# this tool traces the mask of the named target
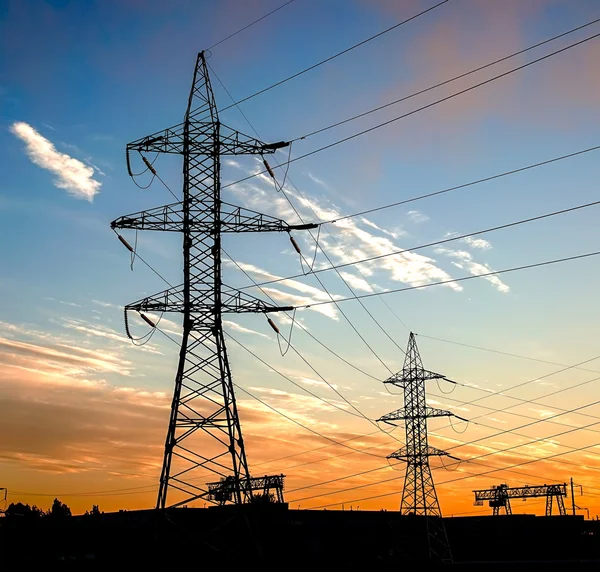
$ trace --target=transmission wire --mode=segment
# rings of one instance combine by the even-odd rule
[[[481,82],[406,113],[361,131],[291,159],[290,163],[295,162],[329,149],[353,139],[371,132],[405,118],[435,106],[439,104],[459,96],[516,72],[573,48],[584,43],[600,37],[600,33],[598,33],[524,64]],[[265,169],[256,173],[223,186],[225,188],[245,181],[267,172]],[[302,138],[298,137],[290,141],[296,141]],[[275,165],[276,168],[282,165]]]

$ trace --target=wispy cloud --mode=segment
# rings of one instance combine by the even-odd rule
[[[426,215],[417,210],[410,210],[412,211],[408,211],[407,215],[410,220],[414,223],[421,223],[430,220],[429,216]]]
[[[96,194],[98,194],[101,184],[93,178],[95,172],[93,168],[67,154],[58,151],[53,143],[44,137],[31,126],[24,122],[14,122],[10,128],[11,132],[26,143],[26,152],[31,161],[40,167],[48,170],[56,175],[54,183],[57,188],[67,190],[73,197],[86,199],[91,202]]]
[[[387,255],[391,252],[402,250],[393,237],[403,234],[402,230],[388,231],[364,217],[357,219],[344,219],[337,222],[331,229],[336,235],[335,241],[321,234],[320,243],[332,261],[339,264],[358,259]],[[418,253],[405,252],[398,255],[390,256],[357,266],[364,276],[371,276],[378,272],[386,274],[388,279],[414,286],[422,285],[434,281],[446,281],[452,277],[447,272],[439,267],[433,259]],[[256,210],[273,214],[290,222],[298,220],[297,214],[292,209],[281,194],[274,196],[271,179],[259,173],[262,168],[260,165],[248,173],[257,175],[253,182],[233,185],[229,190],[245,200],[248,206]],[[335,220],[342,216],[338,208],[327,200],[301,195],[293,189],[286,186],[285,190],[304,220],[312,222],[316,218],[322,221]],[[303,246],[302,251],[312,252],[315,246],[314,240],[305,232],[295,237]],[[411,211],[413,218],[424,221],[426,216],[417,211]],[[463,289],[461,285],[450,282],[447,287],[459,292]],[[366,284],[362,284],[364,291],[370,290]],[[317,265],[328,266],[325,262],[318,262]],[[371,229],[378,230],[376,235]],[[319,254],[316,261],[320,261]]]
[[[465,268],[473,275],[477,276],[491,272],[492,270],[488,265],[480,263],[474,261],[471,253],[463,250],[456,250],[444,248],[437,248],[434,252],[445,255],[459,261],[454,264],[460,268]],[[488,281],[496,287],[501,293],[507,293],[510,291],[510,287],[506,284],[497,276],[485,276],[484,279]]]
[[[263,287],[262,290],[274,299],[283,302],[290,303],[294,305],[306,305],[316,301],[331,301],[330,296],[322,290],[293,279],[285,279],[277,283],[278,288],[267,287]],[[269,280],[278,280],[283,278],[268,271],[251,264],[243,263],[238,263],[241,269],[262,279]],[[337,321],[338,317],[337,310],[334,305],[324,305],[320,306],[315,306],[314,310]],[[310,296],[304,296],[280,290],[284,286]],[[333,298],[342,298],[338,295],[332,294]],[[226,262],[231,264],[231,260]]]
[[[93,337],[102,338],[116,342],[126,347],[133,347],[130,340],[124,335],[111,328],[94,324],[90,324],[82,320],[62,318],[62,326],[67,329],[74,330],[88,337]],[[136,346],[136,349],[150,353],[162,355],[162,352],[148,342],[144,344]],[[147,324],[144,324],[147,329]]]
[[[490,242],[484,239],[470,237],[466,237],[461,240],[470,246],[470,247],[483,250],[487,250],[493,247]]]
[[[233,321],[223,320],[223,324],[228,328],[237,332],[251,334],[259,336],[265,338],[269,339],[271,338],[267,335],[243,326]]]

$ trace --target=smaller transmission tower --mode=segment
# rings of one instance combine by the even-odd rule
[[[444,456],[458,460],[446,452],[428,445],[427,418],[455,416],[452,412],[444,410],[428,407],[426,403],[425,381],[435,379],[447,380],[444,375],[424,370],[414,335],[411,331],[409,338],[403,369],[383,383],[395,385],[403,389],[404,397],[404,407],[380,417],[379,421],[394,425],[399,421],[405,421],[406,442],[405,446],[389,455],[387,459],[396,459],[404,461],[407,465],[400,510],[401,514],[422,516],[426,517],[430,558],[445,561],[451,561],[452,557],[429,463],[429,456]]]

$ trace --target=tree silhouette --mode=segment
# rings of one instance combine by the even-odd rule
[[[35,505],[31,506],[28,504],[19,503],[11,503],[8,507],[5,513],[7,517],[15,517],[38,518],[44,516],[44,512]]]
[[[71,510],[66,504],[62,503],[59,499],[55,498],[52,505],[51,509],[48,511],[47,515],[53,517],[71,517]]]
[[[257,505],[262,505],[275,503],[275,499],[274,494],[270,493],[256,493],[252,495],[251,503]]]
[[[91,510],[90,511],[86,511],[84,515],[87,516],[96,516],[102,514],[100,510],[98,505],[93,505]]]

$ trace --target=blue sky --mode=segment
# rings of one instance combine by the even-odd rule
[[[112,489],[126,479],[128,450],[141,451],[134,461],[148,484],[155,481],[166,422],[165,407],[172,388],[177,348],[158,334],[144,348],[131,347],[123,337],[122,305],[166,288],[139,260],[129,270],[129,256],[108,226],[116,217],[173,201],[158,181],[140,191],[126,175],[125,143],[182,121],[196,53],[281,4],[272,0],[162,3],[155,0],[0,2],[0,146],[4,168],[0,170],[1,310],[2,366],[7,375],[0,386],[2,400],[19,410],[3,428],[22,435],[3,452],[10,488],[41,491]],[[305,219],[314,220],[311,209],[326,219],[409,198],[598,145],[600,39],[595,39],[484,87],[291,165],[287,190]],[[264,141],[289,140],[401,97],[600,17],[595,2],[546,0],[494,2],[452,0],[445,5],[313,71],[242,104],[242,109]],[[426,338],[430,336],[572,366],[598,354],[597,260],[593,258],[524,272],[389,295],[384,298],[419,340],[426,367],[495,391],[556,370],[559,366],[489,353]],[[597,200],[597,152],[508,177],[326,227],[354,260]],[[213,49],[209,60],[218,107],[232,103],[219,81],[239,100],[426,8],[434,2],[336,1],[296,0],[277,13]],[[582,211],[479,237],[487,242],[459,242],[362,267],[375,288],[390,289],[585,253],[598,249],[597,206]],[[333,435],[370,432],[373,427],[322,405],[265,368],[232,342],[229,347],[237,383],[260,394],[264,399]],[[597,24],[534,51],[424,95],[296,143],[293,158],[411,110],[600,31]],[[401,405],[379,385],[340,363],[296,328],[292,342],[326,378],[370,416],[377,417]],[[226,236],[223,247],[258,280],[302,272],[286,235],[266,234],[252,237]],[[292,352],[283,357],[263,316],[227,317],[228,331],[272,365],[328,399],[336,398]],[[389,375],[332,305],[297,312],[302,324],[332,348],[379,379]],[[241,411],[247,410],[250,462],[285,455],[293,445],[277,435],[291,428],[241,395]],[[223,199],[295,222],[293,214],[266,177],[223,189]],[[174,284],[181,281],[180,237],[140,233],[139,253]],[[345,302],[342,308],[393,372],[402,366],[402,355],[356,302]],[[104,406],[115,414],[114,424],[100,423],[89,450],[77,439],[52,430],[64,410],[101,416]],[[288,472],[295,484],[354,471],[365,461],[358,456]],[[269,290],[283,305],[326,296],[313,276]],[[379,299],[364,303],[401,348],[409,332]],[[547,406],[575,407],[599,395],[594,383],[547,400]],[[177,158],[159,157],[155,167],[173,191],[180,194],[181,166]],[[224,184],[259,170],[253,157],[223,164]],[[100,454],[114,426],[130,437],[126,448],[109,461]],[[441,436],[435,446],[446,447],[445,439],[475,440],[487,431],[474,425],[461,437],[432,423]],[[222,122],[249,135],[253,131],[234,107],[221,113]],[[560,389],[594,375],[571,369],[550,379]],[[320,274],[329,291],[346,298],[348,289],[333,272]],[[337,263],[347,260],[324,229],[321,242]],[[371,291],[360,275],[348,267],[346,278],[359,294]],[[230,264],[225,265],[226,282],[243,287],[249,281]],[[533,383],[514,395],[537,399],[549,388]],[[506,429],[526,421],[501,413],[496,426]],[[469,402],[482,394],[461,387],[450,397]],[[141,416],[153,429],[140,438],[132,420]],[[293,233],[307,254],[315,246],[306,233]],[[497,395],[484,402],[496,409],[515,403]],[[471,501],[463,491],[446,499],[452,507]],[[569,468],[548,464],[547,471],[563,481]],[[559,429],[539,424],[533,436],[544,437]],[[530,403],[517,410],[541,416]],[[290,325],[279,315],[274,318],[286,333]],[[135,501],[150,506],[154,492]],[[285,162],[288,150],[276,154],[274,161]],[[474,405],[465,416],[485,414]],[[314,437],[298,437],[310,449]],[[319,252],[317,267],[328,265]]]

